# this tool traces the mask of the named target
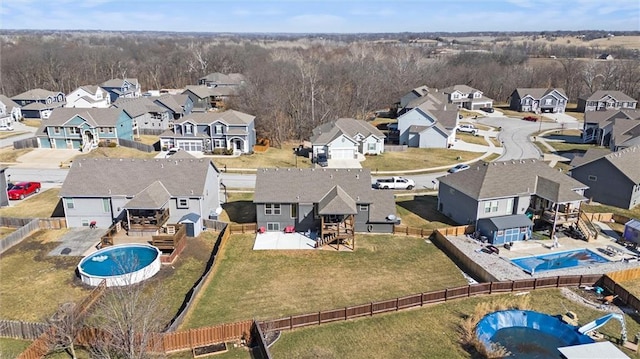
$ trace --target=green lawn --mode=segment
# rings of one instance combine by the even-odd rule
[[[17,358],[19,354],[23,352],[31,343],[30,341],[13,339],[5,338],[0,338],[0,358]]]
[[[383,154],[375,156],[367,156],[366,160],[361,163],[362,167],[371,169],[373,171],[397,171],[421,169],[444,166],[452,166],[460,162],[472,160],[480,156],[479,153],[447,149],[408,148],[405,152],[384,152]]]
[[[255,234],[232,235],[226,246],[220,253],[216,270],[184,323],[183,328],[193,328],[254,318],[265,319],[288,315],[305,313],[392,298],[409,294],[466,284],[462,275],[450,259],[434,246],[419,238],[385,235],[357,235],[355,252],[327,250],[291,251],[252,251]]]
[[[289,331],[284,331],[282,337],[269,349],[275,358],[355,358],[473,358],[475,354],[465,350],[461,342],[460,327],[466,317],[472,314],[478,303],[497,300],[498,295],[457,300],[410,310],[315,326]],[[567,299],[556,289],[530,291],[530,302],[533,309],[552,315],[562,314],[568,310],[574,311],[578,316],[580,324],[584,324],[605,314]],[[616,338],[620,338],[620,328],[618,322],[611,321],[599,330]],[[627,329],[631,338],[640,329],[638,322],[627,316]],[[637,353],[625,352],[634,358],[640,357]],[[508,294],[499,297],[512,296]]]
[[[60,190],[56,188],[52,188],[27,198],[18,204],[12,201],[11,206],[9,207],[0,208],[0,216],[8,217],[29,218],[44,218],[51,217],[56,211],[60,199],[58,196]]]

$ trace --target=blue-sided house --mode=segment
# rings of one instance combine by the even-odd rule
[[[640,245],[640,220],[632,219],[626,223],[625,222],[625,227],[623,237],[626,241],[632,242]]]
[[[119,144],[119,139],[133,140],[133,120],[126,111],[116,108],[58,108],[53,111],[48,120],[43,123],[36,133],[39,148],[64,149],[76,149],[87,152],[96,147],[101,143],[108,145],[112,143]]]
[[[532,232],[532,222],[525,214],[517,214],[515,215],[511,215],[487,218],[485,218],[478,220],[476,229],[482,237],[486,237],[490,243],[496,245],[525,240],[531,238]]]

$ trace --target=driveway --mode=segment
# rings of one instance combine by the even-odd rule
[[[61,168],[60,167],[61,162],[67,162],[80,153],[78,149],[44,149],[36,148],[31,151],[17,158],[18,163],[11,167],[24,168],[53,169]]]
[[[355,159],[329,159],[327,168],[362,168],[359,160]]]
[[[541,115],[552,119],[553,119],[558,123],[562,124],[563,123],[578,123],[578,120],[572,116],[568,115],[565,113],[546,113]]]

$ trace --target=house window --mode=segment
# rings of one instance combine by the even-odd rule
[[[528,231],[528,227],[521,227],[520,230],[521,233],[526,233]]]
[[[74,209],[75,207],[73,198],[65,198],[66,208],[69,209]]]
[[[498,201],[491,201],[491,212],[497,212],[498,210]]]
[[[501,236],[504,235],[504,231],[503,230],[499,230],[498,232],[497,230],[497,236]]]
[[[89,227],[89,220],[85,219],[82,219],[81,224],[84,227]]]
[[[214,147],[217,148],[224,148],[225,146],[225,141],[221,139],[218,139],[214,140]]]
[[[290,207],[290,217],[293,218],[297,218],[298,208],[298,204],[293,203]]]
[[[498,201],[489,201],[484,203],[484,213],[498,212]]]
[[[223,132],[223,126],[221,125],[215,125],[214,129],[214,133],[217,134],[222,134]]]
[[[484,205],[484,213],[490,213],[491,211],[491,203],[489,202],[485,202]]]
[[[114,128],[113,127],[109,127],[108,130],[109,133],[112,134],[114,133]]]
[[[547,105],[552,105],[553,103],[553,99],[549,98],[547,98],[546,100],[545,98],[544,104]]]
[[[184,209],[189,208],[188,198],[178,198],[177,203],[177,208]]]
[[[513,210],[513,203],[514,199],[513,198],[509,198],[508,197],[507,202],[505,213],[508,215],[512,214]]]
[[[77,134],[79,133],[79,129],[75,127],[71,127],[70,129],[69,127],[69,132],[72,134]]]
[[[110,211],[110,199],[108,198],[104,198],[102,199],[103,211],[105,213],[109,213]]]
[[[54,127],[54,134],[60,134],[61,132],[61,127]]]
[[[360,204],[362,205],[359,205],[359,209],[361,212],[368,211],[369,209],[369,205],[364,204]]]
[[[267,230],[270,231],[280,231],[280,223],[276,222],[268,222],[267,225]]]
[[[186,125],[184,126],[185,132],[185,134],[191,134],[193,133],[193,129],[192,127],[194,126],[190,125]]]
[[[368,150],[371,151],[375,151],[376,149],[376,143],[369,143],[368,146]]]
[[[265,204],[265,215],[280,215],[281,213],[281,205],[279,204],[274,204],[268,203],[270,204]]]
[[[589,181],[595,181],[593,182],[597,181],[597,176],[593,175],[589,175],[588,178]]]

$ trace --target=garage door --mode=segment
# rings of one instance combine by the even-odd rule
[[[181,149],[187,151],[202,151],[202,141],[178,141],[177,146]]]
[[[331,159],[354,159],[354,150],[352,149],[332,149],[331,152]]]

